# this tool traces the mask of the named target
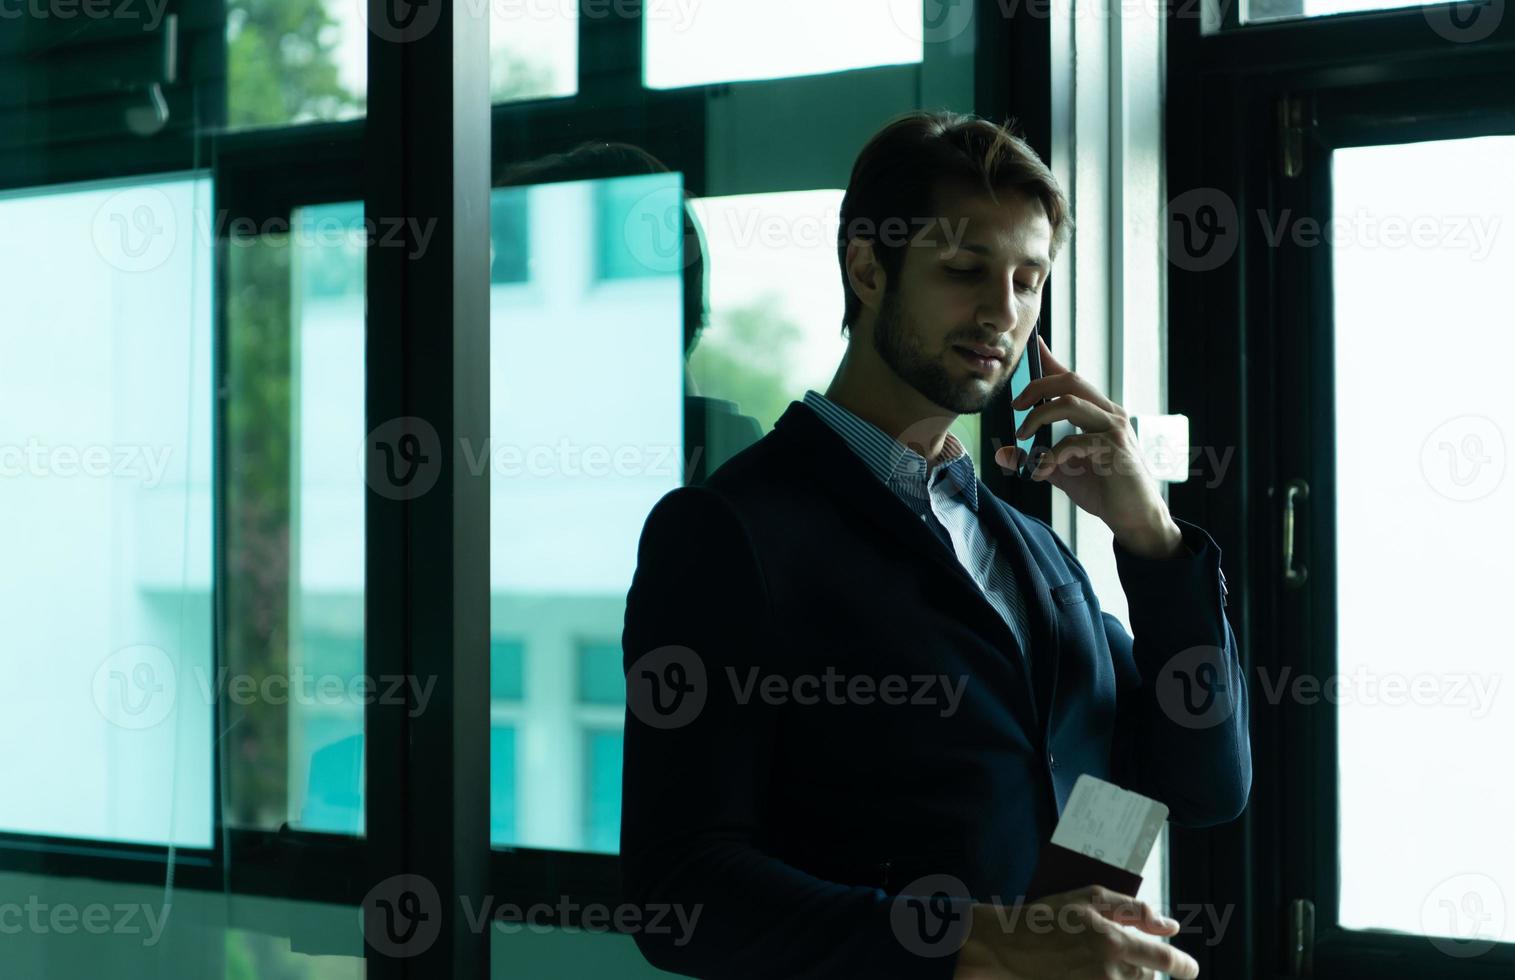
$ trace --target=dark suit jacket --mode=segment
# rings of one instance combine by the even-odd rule
[[[891,923],[891,898],[924,874],[953,874],[978,901],[1015,902],[1022,894],[1078,774],[1091,773],[1167,803],[1173,822],[1198,827],[1232,820],[1245,808],[1251,780],[1245,683],[1224,604],[1219,548],[1204,530],[1177,519],[1193,556],[1144,560],[1114,545],[1135,639],[1100,606],[1083,567],[1047,524],[1010,508],[979,481],[980,518],[999,539],[1026,594],[1032,646],[1028,665],[1005,623],[949,550],[813,411],[796,400],[768,435],[727,462],[701,485],[677,488],[660,499],[645,522],[622,634],[628,697],[624,749],[621,869],[628,902],[682,907],[696,922],[690,931],[644,929],[634,935],[646,958],[661,969],[702,977],[951,977],[956,956],[923,957],[900,942]],[[1202,714],[1186,714],[1165,690],[1159,674],[1191,664],[1209,648],[1210,690]],[[942,679],[962,693],[953,708]]]

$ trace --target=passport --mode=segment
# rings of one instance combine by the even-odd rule
[[[1161,803],[1085,773],[1078,778],[1051,837],[1042,847],[1025,899],[1033,900],[1095,884],[1134,897],[1142,884],[1141,872],[1170,811]]]

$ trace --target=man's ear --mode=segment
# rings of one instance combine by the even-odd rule
[[[863,306],[875,310],[879,307],[888,275],[877,260],[872,243],[864,239],[850,239],[848,246],[846,264],[849,281]]]

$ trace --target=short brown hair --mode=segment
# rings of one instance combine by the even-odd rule
[[[1049,257],[1053,259],[1072,233],[1073,224],[1068,202],[1051,171],[1029,145],[1009,128],[973,115],[942,111],[914,111],[895,117],[867,142],[856,160],[842,204],[838,237],[838,254],[846,300],[842,331],[845,336],[860,311],[861,301],[849,282],[846,266],[847,247],[852,239],[869,240],[887,276],[887,289],[894,289],[904,263],[906,244],[877,233],[888,222],[900,223],[935,216],[933,195],[940,185],[954,181],[981,188],[997,202],[997,190],[1012,189],[1039,199],[1053,231]]]

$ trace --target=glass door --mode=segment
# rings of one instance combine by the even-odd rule
[[[1259,366],[1273,402],[1275,466],[1266,495],[1275,517],[1267,529],[1275,641],[1254,672],[1254,695],[1277,709],[1283,760],[1281,840],[1285,969],[1298,976],[1510,976],[1515,968],[1515,836],[1515,782],[1509,778],[1508,747],[1515,743],[1515,694],[1505,689],[1510,660],[1505,625],[1515,547],[1515,483],[1509,476],[1509,447],[1515,435],[1515,387],[1509,383],[1515,328],[1515,129],[1499,114],[1453,124],[1358,93],[1286,98],[1306,130],[1290,176],[1276,177],[1274,197],[1254,213],[1273,266],[1274,318]]]

